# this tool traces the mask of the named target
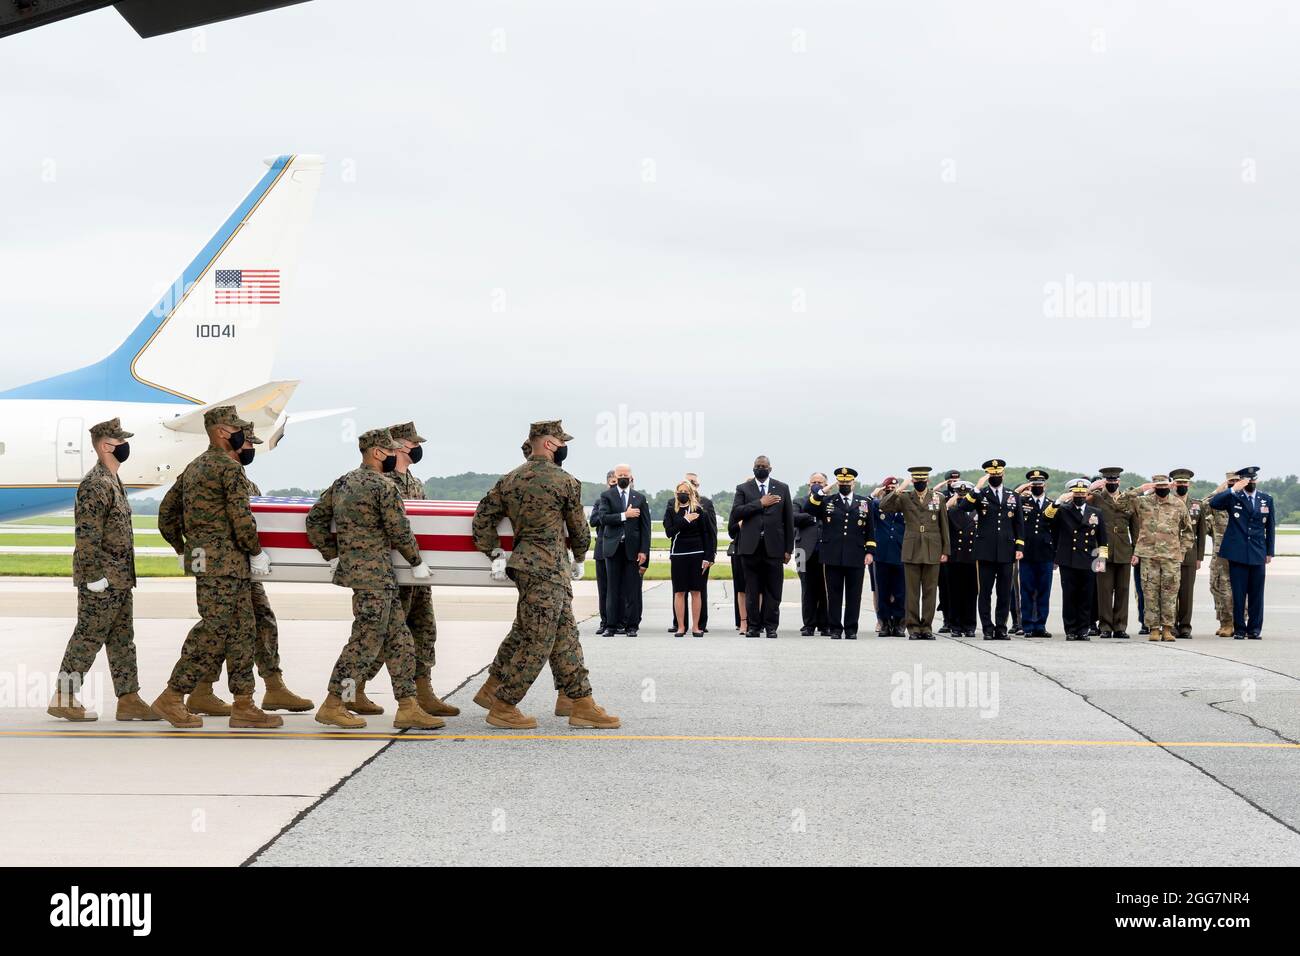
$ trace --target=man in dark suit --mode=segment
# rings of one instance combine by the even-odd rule
[[[827,594],[825,574],[819,548],[822,517],[821,495],[827,484],[826,476],[818,471],[809,477],[809,495],[795,505],[793,518],[796,530],[796,566],[801,585],[802,636],[812,636],[818,629],[824,635],[828,633]]]
[[[593,549],[593,557],[596,571],[600,620],[597,635],[604,635],[608,629],[606,602],[607,596],[607,572],[603,550],[603,540],[599,518],[603,508],[604,502],[603,495],[596,498],[590,517],[590,524],[595,530]],[[607,489],[616,485],[614,470],[609,470],[606,477]]]
[[[1056,562],[1059,569],[1062,588],[1062,612],[1067,641],[1088,641],[1092,607],[1096,607],[1093,586],[1095,561],[1109,561],[1107,528],[1103,512],[1088,503],[1089,482],[1083,478],[1076,478],[1067,484],[1067,492],[1044,510],[1044,516],[1055,524]]]
[[[754,463],[754,478],[737,486],[731,516],[731,525],[739,530],[737,549],[743,560],[746,579],[746,602],[749,625],[748,637],[761,637],[760,622],[768,638],[778,637],[779,607],[783,590],[784,566],[789,560],[795,546],[792,499],[788,485],[771,478],[771,464],[767,456],[758,456]]]
[[[1024,527],[1019,498],[1014,492],[1004,486],[1005,462],[1000,459],[992,459],[982,464],[985,472],[973,493],[966,494],[957,504],[958,509],[978,512],[975,553],[977,559],[980,589],[979,612],[985,640],[1009,640],[1007,621],[1009,614],[1014,563],[1023,557]],[[996,612],[992,607],[992,596],[996,588]]]
[[[1275,553],[1276,515],[1272,496],[1257,490],[1258,466],[1251,466],[1237,471],[1238,480],[1229,489],[1226,480],[1211,497],[1209,503],[1212,508],[1228,512],[1229,520],[1218,553],[1228,561],[1234,608],[1234,639],[1261,639],[1265,570]]]
[[[625,633],[629,636],[636,636],[639,616],[640,566],[648,560],[651,542],[651,522],[648,504],[643,494],[631,487],[631,470],[628,464],[619,464],[614,470],[615,484],[602,493],[599,504],[600,543],[606,564],[607,584],[606,609],[607,635]]]

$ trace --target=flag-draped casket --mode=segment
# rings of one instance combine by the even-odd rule
[[[412,578],[406,560],[394,550],[391,557],[400,584],[512,586],[511,582],[491,581],[489,559],[474,549],[470,524],[476,507],[476,502],[410,500],[403,503],[425,561],[431,569],[431,578],[421,582]],[[272,575],[261,580],[276,582],[331,582],[331,572],[325,558],[308,542],[305,517],[316,499],[303,497],[253,497],[251,507],[257,522],[260,544],[271,560]],[[510,523],[504,520],[499,529],[502,547],[508,554],[512,545]]]

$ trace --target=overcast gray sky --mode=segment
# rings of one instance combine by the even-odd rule
[[[95,361],[116,346],[260,175],[266,154],[318,151],[328,162],[275,375],[303,379],[294,408],[355,405],[360,428],[413,417],[430,441],[421,475],[504,470],[516,464],[528,420],[561,416],[575,437],[568,468],[588,480],[626,459],[648,490],[698,470],[708,491],[737,483],[762,451],[787,480],[846,463],[873,479],[917,463],[971,467],[989,456],[1088,468],[1114,463],[1147,473],[1186,464],[1204,475],[1256,463],[1270,476],[1300,469],[1295,431],[1300,189],[1300,8],[1289,2],[655,2],[312,3],[146,42],[109,9],[0,41],[0,305],[9,344],[0,354],[0,388]],[[252,471],[263,487],[324,484],[356,461],[334,420],[304,425]],[[681,413],[691,428],[669,448],[610,446],[638,435],[599,427],[623,405],[628,416]],[[1090,306],[1102,283],[1122,284],[1128,299]],[[46,159],[59,164],[55,183],[40,180]]]

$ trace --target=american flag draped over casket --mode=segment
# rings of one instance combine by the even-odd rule
[[[391,553],[399,584],[512,586],[511,582],[496,582],[490,579],[490,560],[474,549],[470,524],[476,507],[476,502],[410,500],[403,503],[425,561],[431,569],[431,577],[419,583],[412,578],[406,560],[396,551]],[[259,579],[274,582],[331,582],[331,572],[324,558],[309,542],[306,531],[306,515],[317,499],[305,497],[253,497],[251,507],[257,522],[259,540],[271,563],[271,576]],[[513,545],[509,521],[503,521],[499,528],[502,548],[508,553]]]

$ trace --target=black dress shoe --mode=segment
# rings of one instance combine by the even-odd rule
[[[1026,633],[1022,625],[1017,625],[1012,629],[1011,633],[1022,636]]]
[[[1236,632],[1232,635],[1234,640],[1242,640],[1246,639],[1246,635],[1240,632]]]
[[[1077,640],[1084,641],[1090,641],[1090,636],[1084,632],[1077,636]]]
[[[920,640],[932,641],[936,640],[935,634],[930,631],[924,631],[919,637]]]
[[[623,628],[618,628],[608,629],[608,627],[606,632],[608,636],[613,636],[625,634],[626,630]]]
[[[778,632],[775,630],[768,630],[766,636],[767,638],[772,639],[776,639],[778,636]]]
[[[844,639],[849,640],[857,640],[857,632],[852,632],[844,634]]]
[[[1120,632],[1115,632],[1110,636],[1114,639],[1130,639],[1130,635],[1124,631],[1118,631]]]
[[[630,628],[625,631],[627,637],[634,637],[638,636],[638,630],[635,628]]]
[[[1248,639],[1253,640],[1262,640],[1261,634],[1256,633],[1254,634],[1248,634]]]
[[[830,635],[832,640],[838,640],[842,639],[842,633],[837,631],[833,631]]]
[[[1095,625],[1093,625],[1085,632],[1080,635],[1086,637],[1093,636],[1099,636],[1100,634],[1099,628]]]
[[[1054,636],[1053,633],[1043,629],[1038,630],[1038,636],[1042,638],[1051,638]]]
[[[917,640],[921,639],[918,633],[913,633],[909,632],[907,635],[908,640]]]
[[[1109,631],[1100,631],[1098,636],[1103,639],[1108,639],[1112,637],[1112,633]],[[1090,631],[1086,634],[1091,634],[1092,632]]]
[[[673,634],[677,633],[676,625],[672,625],[667,628],[667,633],[671,633]]]
[[[832,632],[828,629],[822,629],[817,630],[818,636],[830,636]]]
[[[748,638],[758,638],[762,636],[760,631],[755,629],[751,629],[746,631],[744,636]]]
[[[997,626],[994,631],[994,635],[995,639],[1009,639],[1007,628],[1004,626]]]
[[[983,636],[987,639],[992,639],[995,635],[995,629],[991,626],[983,626]]]
[[[948,624],[945,622],[941,627],[938,632],[940,634],[950,634],[951,630]]]
[[[802,636],[813,636],[814,632],[814,629],[810,627],[804,627],[800,629],[799,634]]]
[[[1144,624],[1140,627],[1139,634],[1142,635],[1150,635],[1150,628]]]
[[[1180,632],[1176,634],[1176,639],[1192,639],[1193,635],[1189,630],[1185,632]]]

